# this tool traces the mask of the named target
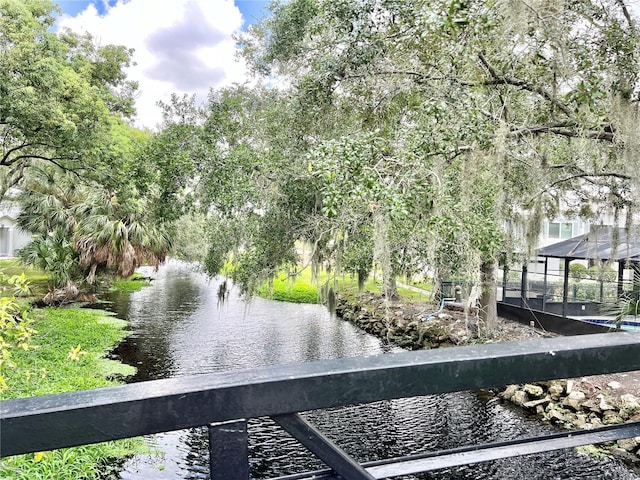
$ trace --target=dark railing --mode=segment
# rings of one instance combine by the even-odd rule
[[[630,423],[586,431],[575,431],[460,448],[359,464],[300,416],[298,412],[390,399],[501,386],[511,384],[625,371],[640,370],[640,333],[620,332],[486,345],[481,345],[350,358],[262,368],[247,371],[210,374],[140,383],[86,391],[5,401],[0,403],[0,456],[5,456],[47,450],[201,426],[209,427],[211,478],[216,479],[245,479],[249,478],[247,419],[269,416],[328,465],[329,469],[284,477],[290,480],[312,478],[374,479],[413,474],[442,468],[619,439],[640,436],[640,423]]]

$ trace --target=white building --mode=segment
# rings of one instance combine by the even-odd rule
[[[19,249],[23,247],[31,241],[31,234],[22,230],[16,225],[16,220],[19,210],[15,202],[8,200],[4,200],[0,202],[0,257],[14,257]]]

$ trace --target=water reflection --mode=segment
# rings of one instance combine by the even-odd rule
[[[114,298],[114,307],[121,314],[127,312],[133,333],[118,350],[125,360],[139,367],[135,381],[223,371],[242,370],[260,366],[382,353],[398,350],[344,322],[331,317],[323,306],[297,305],[255,298],[247,303],[241,299],[231,283],[209,280],[186,264],[171,262],[159,271],[152,285],[127,297]],[[302,414],[359,461],[374,460],[471,444],[530,436],[545,431],[545,427],[492,398],[467,392],[393,400]],[[573,449],[445,470],[406,478],[443,479],[583,479],[600,478],[633,479],[639,478],[615,461],[578,455]],[[208,479],[208,450],[206,429],[194,429],[155,436],[152,441],[166,453],[162,458],[132,460],[121,474],[122,479]],[[255,479],[325,468],[322,464],[267,418],[249,421],[250,472]],[[218,296],[222,289],[225,296],[223,303]]]

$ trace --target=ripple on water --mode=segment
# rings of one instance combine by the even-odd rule
[[[139,367],[135,381],[223,371],[233,371],[268,365],[377,354],[398,350],[342,321],[332,318],[323,307],[315,305],[295,305],[256,298],[246,304],[232,287],[226,304],[219,305],[217,296],[218,284],[181,262],[170,262],[161,268],[151,286],[127,296],[115,298],[114,310],[131,322],[132,334],[118,350],[126,362]],[[385,401],[371,404],[302,413],[329,437],[360,462],[535,435],[550,430],[496,399],[469,392],[446,394]],[[579,455],[573,449],[442,470],[404,479],[545,479],[639,479],[614,460]],[[164,453],[161,457],[137,458],[127,464],[120,478],[128,480],[208,479],[208,438],[205,428],[156,435],[151,442]],[[253,478],[263,478],[323,468],[322,464],[269,419],[261,418],[249,421],[250,465]]]

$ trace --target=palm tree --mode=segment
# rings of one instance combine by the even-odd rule
[[[628,316],[633,316],[635,319],[640,313],[640,301],[636,291],[635,295],[631,294],[623,297],[619,301],[617,305],[616,318],[615,317],[616,324],[616,328],[619,329],[621,328],[623,320]]]
[[[65,289],[69,292],[75,290],[74,281],[82,273],[78,263],[78,254],[62,229],[58,229],[46,235],[35,234],[32,241],[20,251],[20,258],[23,263],[48,272],[50,276],[50,290],[57,289]]]
[[[22,260],[27,264],[41,268],[51,274],[51,290],[62,290],[51,297],[68,299],[79,292],[75,284],[83,280],[90,285],[95,284],[97,272],[108,272],[120,277],[129,277],[140,265],[149,264],[156,267],[165,260],[170,246],[167,235],[158,227],[150,223],[144,215],[144,205],[135,199],[121,206],[115,193],[98,188],[76,187],[64,177],[56,177],[55,181],[36,182],[22,197],[22,211],[17,222],[23,229],[34,233],[34,239],[21,253]]]
[[[122,216],[102,214],[96,212],[80,221],[75,242],[75,247],[80,255],[80,266],[88,269],[87,282],[93,284],[98,269],[112,270],[119,277],[127,278],[133,274],[136,268],[142,265],[151,265],[157,268],[166,258],[170,246],[167,236],[156,227],[145,222],[140,214],[131,214]]]
[[[21,210],[16,222],[23,230],[44,236],[52,234],[55,230],[62,229],[70,236],[73,232],[77,222],[71,208],[74,205],[82,204],[85,200],[86,192],[76,186],[72,179],[62,175],[55,175],[44,169],[34,169],[26,188],[19,198]]]

